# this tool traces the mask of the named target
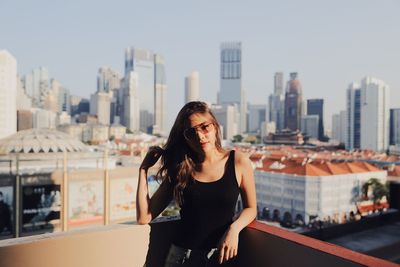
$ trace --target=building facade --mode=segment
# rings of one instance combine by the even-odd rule
[[[319,128],[320,130],[319,124],[320,120],[318,115],[305,115],[307,116],[302,116],[301,121],[301,130],[303,134],[312,138],[318,139],[319,137]]]
[[[324,100],[322,99],[310,99],[308,100],[307,101],[307,115],[316,115],[319,117],[318,130],[318,137],[316,137],[320,140],[323,140],[324,138]]]
[[[397,109],[390,109],[390,145],[400,145],[400,108],[395,108]]]
[[[361,85],[361,149],[369,149],[380,152],[383,152],[387,150],[389,146],[389,121],[390,123],[389,112],[390,101],[389,94],[389,87],[382,81],[371,77],[367,77],[362,80]]]
[[[298,75],[295,71],[294,73],[290,73],[290,79],[287,84],[286,92],[285,97],[285,128],[294,131],[299,130],[301,125],[302,105],[302,89],[300,81],[297,79]]]
[[[361,146],[361,88],[359,84],[354,82],[350,84],[346,92],[346,117],[347,115],[346,124],[346,141],[345,145],[347,150],[359,149]]]
[[[0,139],[4,138],[15,133],[17,130],[17,62],[15,58],[6,50],[0,50]]]
[[[242,86],[242,46],[241,42],[225,42],[221,44],[220,53],[220,90],[218,96],[218,104],[223,105],[229,105],[234,104],[238,106],[240,115],[239,120],[239,130],[241,134],[247,131],[247,121],[246,123],[247,115],[247,107],[246,103],[244,90]]]
[[[284,86],[283,77],[283,72],[276,72],[274,76],[274,90],[273,94],[270,95],[268,100],[269,114],[269,121],[274,122],[275,122],[276,128],[278,130],[282,130],[284,127],[284,95],[283,90]]]
[[[191,74],[186,77],[185,78],[185,97],[184,102],[187,103],[193,101],[197,101],[200,99],[199,96],[199,72],[197,71],[192,71]]]

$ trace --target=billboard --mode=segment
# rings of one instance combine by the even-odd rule
[[[111,179],[110,184],[110,221],[125,220],[136,220],[136,199],[137,177],[133,178],[127,178]]]
[[[102,180],[85,180],[83,181],[70,181],[69,188],[68,222],[68,224],[72,226],[76,226],[94,223],[100,223],[103,221],[104,207],[104,184]]]
[[[59,184],[31,184],[22,186],[22,233],[26,233],[38,231],[51,232],[60,227],[61,196]]]

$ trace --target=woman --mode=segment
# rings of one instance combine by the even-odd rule
[[[139,224],[147,224],[161,213],[170,202],[174,198],[181,208],[180,212],[181,216],[179,231],[174,238],[166,260],[165,267],[186,266],[209,266],[214,262],[223,263],[228,262],[237,255],[239,232],[256,218],[256,196],[253,172],[249,158],[238,151],[226,151],[221,147],[220,132],[220,126],[205,102],[188,102],[180,111],[171,130],[168,140],[163,149],[159,147],[151,147],[144,159],[140,167],[137,196],[137,220]],[[156,163],[161,156],[161,167],[156,177],[162,181],[160,186],[153,196],[149,198],[146,178],[148,169]],[[239,192],[245,206],[237,218],[233,220],[234,212]]]

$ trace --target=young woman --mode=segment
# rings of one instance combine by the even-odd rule
[[[180,213],[181,217],[179,230],[173,241],[166,260],[165,267],[186,266],[210,266],[214,263],[223,263],[228,262],[237,255],[239,232],[256,218],[256,193],[252,167],[248,157],[237,151],[226,151],[221,147],[220,132],[220,126],[205,102],[188,102],[180,111],[171,130],[168,140],[163,149],[159,147],[151,147],[141,164],[138,184],[137,199],[137,220],[139,224],[147,224],[161,213],[174,197],[181,209]],[[149,198],[147,183],[147,170],[156,163],[161,156],[161,167],[156,177],[162,181],[160,186],[153,196]],[[240,192],[243,203],[243,209],[235,221],[233,218],[235,207]]]

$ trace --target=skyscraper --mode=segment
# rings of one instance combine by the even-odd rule
[[[137,74],[136,83],[137,83],[136,94],[137,99],[140,100],[140,111],[138,115],[138,118],[140,122],[140,130],[146,132],[152,132],[161,134],[165,132],[166,110],[166,105],[165,101],[166,93],[166,83],[165,62],[162,56],[149,50],[130,47],[125,50],[125,78],[133,71]],[[141,114],[148,114],[146,119],[139,119]],[[136,108],[127,108],[133,110]]]
[[[121,82],[121,75],[116,71],[109,67],[102,67],[98,69],[97,82],[97,91],[100,92],[109,92],[115,89],[116,89],[120,88]]]
[[[187,103],[193,101],[198,101],[199,99],[199,72],[195,71],[193,71],[189,76],[185,77],[185,97],[184,102]]]
[[[318,137],[316,137],[320,140],[323,140],[324,136],[324,125],[323,121],[324,115],[323,109],[324,111],[324,100],[322,99],[311,99],[307,100],[307,115],[317,115],[319,116],[318,131]]]
[[[10,135],[15,133],[17,130],[17,110],[16,106],[17,98],[17,62],[15,58],[6,50],[0,50],[0,139],[4,138]]]
[[[345,143],[346,149],[350,150],[360,148],[361,136],[361,89],[359,83],[351,83],[348,88],[346,94],[346,114],[347,118],[346,123],[346,141]]]
[[[222,138],[228,140],[232,140],[233,136],[234,136],[238,134],[237,115],[238,114],[236,105],[212,105],[211,109],[217,120],[220,123],[221,127],[221,132]]]
[[[44,100],[47,95],[50,88],[50,84],[49,73],[46,67],[39,67],[34,69],[33,69],[31,73],[26,75],[24,79],[24,87],[27,94],[29,96],[32,98],[33,106],[42,108],[43,106]]]
[[[281,130],[284,128],[284,105],[283,84],[283,72],[276,72],[274,78],[274,92],[269,97],[269,121],[275,122],[276,128],[276,129]]]
[[[155,83],[154,88],[154,123],[152,131],[153,134],[159,134],[163,135],[166,134],[166,93],[167,87],[166,83],[165,62],[164,58],[158,54],[154,54],[154,70],[155,68],[154,79]]]
[[[266,122],[267,113],[267,109],[266,105],[249,105],[248,111],[249,109],[248,126],[248,131],[252,133],[261,133],[261,127],[263,122]]]
[[[317,139],[319,135],[319,116],[317,115],[306,115],[301,117],[301,131],[306,135],[313,138]]]
[[[221,66],[220,71],[220,89],[218,97],[218,104],[225,105],[234,104],[238,106],[240,115],[239,116],[239,128],[241,133],[246,132],[246,128],[247,124],[246,120],[247,116],[247,108],[244,91],[242,87],[242,47],[241,42],[225,42],[221,44],[220,57],[220,62]]]
[[[139,100],[137,96],[138,80],[138,73],[132,71],[126,75],[123,80],[122,91],[121,103],[123,103],[122,116],[122,124],[132,131],[139,131],[140,125],[140,113]]]
[[[332,139],[344,144],[346,143],[346,119],[347,121],[346,111],[340,111],[340,113],[338,114],[334,114],[332,117]]]
[[[361,149],[369,149],[380,152],[383,152],[387,150],[389,145],[389,102],[389,87],[382,81],[371,77],[367,77],[362,80],[361,85]]]
[[[105,125],[110,125],[110,108],[111,98],[110,93],[102,92],[95,92],[97,93],[91,95],[90,104],[90,113],[93,115],[97,115],[98,123]]]
[[[390,145],[400,145],[400,108],[395,108],[397,109],[390,109]]]
[[[302,112],[302,89],[300,81],[297,78],[298,75],[296,71],[290,74],[290,79],[287,84],[286,92],[285,97],[285,127],[293,131],[300,129],[301,118]]]

